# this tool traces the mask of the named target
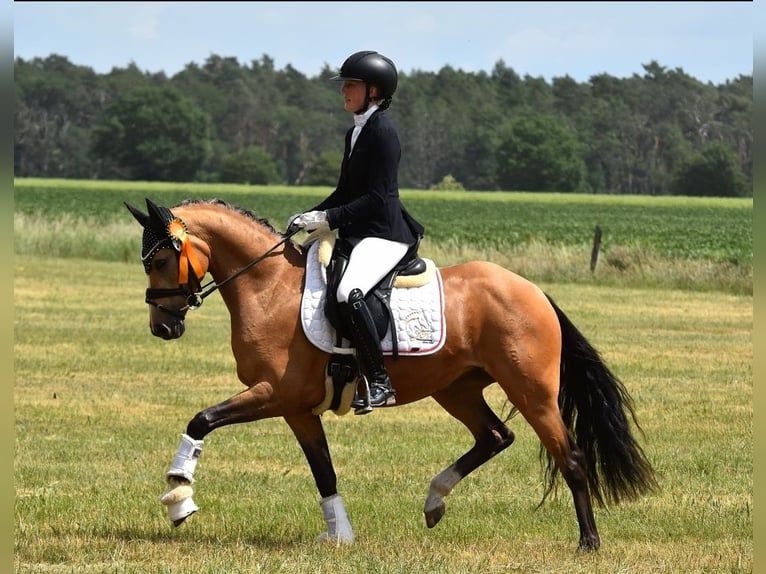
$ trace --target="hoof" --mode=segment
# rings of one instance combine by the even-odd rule
[[[445,505],[442,501],[440,504],[429,510],[424,513],[427,527],[432,529],[439,522],[445,513],[446,509]]]
[[[579,543],[578,550],[579,553],[585,553],[594,552],[598,550],[600,546],[600,540],[597,536],[596,538],[581,538]]]
[[[196,512],[197,511],[193,511],[183,517],[176,519],[172,521],[174,527],[178,527],[185,522],[186,519],[190,516]]]
[[[186,498],[181,501],[168,505],[168,514],[175,527],[177,527],[185,521],[190,516],[200,510],[191,498]]]

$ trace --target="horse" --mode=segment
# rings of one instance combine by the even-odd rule
[[[514,443],[515,433],[489,407],[482,392],[495,382],[505,394],[512,414],[521,414],[539,437],[545,485],[541,506],[562,476],[571,493],[579,530],[578,552],[596,551],[601,545],[593,508],[639,498],[659,488],[654,469],[636,438],[640,429],[631,395],[596,350],[551,298],[536,284],[492,262],[473,261],[438,269],[443,286],[445,342],[436,353],[384,358],[396,394],[393,408],[430,397],[469,430],[474,444],[460,457],[431,479],[423,511],[427,527],[432,528],[445,516],[445,498],[465,477]],[[195,414],[189,421],[166,477],[169,489],[159,497],[176,527],[199,509],[192,499],[194,474],[206,435],[223,426],[282,416],[296,438],[312,472],[327,529],[316,540],[352,545],[355,538],[340,492],[318,405],[325,400],[328,353],[308,340],[299,318],[309,250],[291,237],[296,231],[279,232],[263,217],[219,199],[185,200],[168,209],[146,198],[147,213],[124,203],[143,228],[142,260],[148,280],[146,294],[152,335],[169,341],[183,336],[186,313],[200,306],[205,297],[218,290],[231,317],[231,348],[244,390]],[[207,273],[213,281],[201,285]]]

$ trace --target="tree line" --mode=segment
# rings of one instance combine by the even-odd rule
[[[546,79],[518,74],[500,59],[491,72],[467,72],[446,66],[436,72],[414,70],[400,75],[399,86],[389,112],[399,129],[403,150],[399,182],[401,188],[541,191],[659,195],[752,196],[752,74],[717,84],[699,82],[679,68],[669,70],[655,61],[643,65],[644,74],[622,79],[600,73],[581,83],[568,76]],[[212,55],[201,65],[192,62],[172,77],[140,70],[133,63],[101,75],[54,53],[46,58],[15,59],[14,176],[45,177],[335,186],[339,172],[344,136],[352,121],[342,104],[339,83],[328,80],[337,72],[326,65],[316,77],[308,77],[289,65],[278,71],[269,55],[242,65],[236,58]]]

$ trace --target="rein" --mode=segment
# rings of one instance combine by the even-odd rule
[[[210,281],[204,286],[200,284],[200,280],[193,271],[191,275],[198,281],[199,289],[195,291],[190,290],[188,283],[173,289],[150,288],[146,289],[146,303],[152,305],[176,318],[183,319],[188,310],[196,310],[201,306],[205,298],[255,265],[267,257],[276,249],[284,244],[293,236],[302,229],[294,226],[286,231],[282,239],[265,252],[220,282]],[[170,309],[153,300],[160,297],[167,297],[181,295],[186,296],[186,305],[176,310]]]

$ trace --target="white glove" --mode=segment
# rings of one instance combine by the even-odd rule
[[[288,219],[287,223],[286,230],[289,230],[293,225],[297,226],[297,221],[298,219],[301,215],[301,213],[297,213],[293,215]]]
[[[325,211],[311,211],[299,215],[293,222],[293,224],[304,229],[309,232],[322,229],[323,230],[329,230],[329,223],[327,220],[327,215]]]

